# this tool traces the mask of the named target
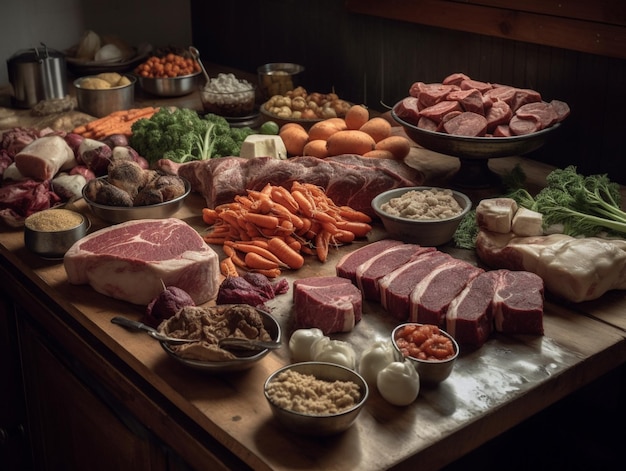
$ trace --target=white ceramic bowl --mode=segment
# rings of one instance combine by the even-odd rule
[[[369,395],[369,391],[366,381],[355,371],[340,365],[324,362],[302,362],[285,366],[271,374],[267,379],[264,385],[264,394],[275,418],[283,426],[289,430],[299,434],[320,436],[336,434],[345,431],[354,423],[361,412]],[[290,370],[307,375],[312,375],[319,380],[332,381],[351,381],[358,385],[360,392],[360,400],[352,407],[339,413],[324,415],[315,415],[298,412],[281,407],[273,403],[268,392],[268,387],[280,373]]]
[[[427,384],[437,384],[447,379],[453,370],[455,364],[459,354],[459,346],[452,336],[440,328],[440,334],[450,339],[454,348],[455,352],[453,356],[445,360],[424,360],[409,356],[404,358],[413,365],[420,377],[420,382]],[[402,358],[403,356],[396,342],[397,333],[403,328],[408,325],[421,325],[414,323],[405,323],[399,325],[392,331],[391,338],[392,343],[399,357]]]
[[[415,190],[420,191],[435,188],[435,187],[420,186],[418,187],[408,187],[389,190],[378,195],[372,200],[372,208],[380,218],[389,236],[410,243],[414,243],[424,246],[439,246],[445,244],[451,240],[463,217],[471,210],[472,204],[468,196],[452,189],[453,196],[462,208],[460,213],[452,217],[444,219],[412,219],[388,214],[380,208],[391,199],[400,197],[406,192]]]

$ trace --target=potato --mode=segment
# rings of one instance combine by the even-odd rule
[[[290,156],[301,156],[303,153],[303,149],[309,138],[307,131],[300,124],[294,123],[288,123],[281,127],[279,134],[285,145],[286,150]]]
[[[303,149],[303,155],[308,156],[313,156],[322,159],[328,157],[328,152],[326,148],[326,140],[322,139],[316,139],[314,140],[309,140],[305,145]]]
[[[362,155],[374,149],[376,144],[373,138],[368,134],[358,130],[344,130],[336,133],[329,137],[327,141],[328,156],[332,156],[344,154],[353,154]]]
[[[114,72],[109,72],[107,73],[100,73],[95,76],[97,78],[104,80],[109,83],[112,87],[118,86],[121,79],[122,79],[122,75],[118,73]]]
[[[368,152],[364,154],[363,153],[363,157],[372,158],[384,159],[388,159],[392,160],[396,158],[394,154],[387,150],[378,149],[374,149],[374,150]]]
[[[375,146],[375,150],[382,150],[391,152],[395,157],[397,159],[404,159],[408,154],[410,150],[410,143],[408,139],[402,136],[391,136],[377,142]]]
[[[361,128],[370,118],[368,109],[361,105],[353,105],[347,110],[345,117],[345,121],[348,129],[357,130]]]
[[[364,132],[370,135],[377,142],[381,141],[381,140],[391,136],[391,124],[386,119],[379,117],[375,117],[370,119],[362,125],[359,129]]]
[[[331,118],[315,123],[309,130],[309,140],[326,140],[333,134],[341,130],[346,130],[346,125],[345,121],[341,118]]]
[[[102,89],[107,89],[111,88],[111,84],[105,80],[95,77],[87,77],[80,82],[80,87],[86,89],[91,89],[95,90]]]

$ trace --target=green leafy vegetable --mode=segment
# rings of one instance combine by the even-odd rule
[[[254,132],[250,127],[231,128],[228,122],[222,117],[210,114],[201,117],[194,110],[183,108],[169,108],[163,107],[149,119],[142,119],[133,124],[129,144],[152,164],[162,158],[172,160],[179,163],[195,160],[200,160],[228,156],[239,156],[241,145],[246,137]]]
[[[575,166],[569,166],[563,169],[555,169],[546,178],[547,185],[533,198],[527,191],[520,189],[514,191],[508,196],[516,200],[520,206],[542,213],[545,226],[563,225],[563,233],[573,236],[593,236],[604,231],[611,233],[626,233],[626,214],[621,208],[621,197],[618,184],[610,181],[606,175],[595,175],[585,176],[578,173]]]
[[[479,229],[476,220],[476,210],[471,210],[462,218],[458,227],[453,236],[453,239],[457,247],[470,250],[475,248],[475,244]]]

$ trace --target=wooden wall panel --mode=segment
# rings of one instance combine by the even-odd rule
[[[428,82],[439,81],[452,72],[460,71],[480,80],[538,89],[546,99],[562,99],[570,104],[573,113],[545,147],[526,156],[560,166],[574,164],[587,173],[608,173],[611,178],[626,184],[626,153],[622,142],[626,131],[626,60],[617,58],[482,34],[478,34],[349,12],[341,0],[241,0],[237,3],[209,4],[200,0],[192,0],[194,43],[207,59],[253,72],[262,63],[278,61],[293,61],[305,64],[304,85],[312,91],[329,91],[332,87],[344,98],[381,110],[406,96],[410,85],[417,80]],[[396,1],[374,2],[392,11]],[[475,3],[497,2],[507,0],[479,0]],[[609,0],[600,0],[600,4],[613,3]]]

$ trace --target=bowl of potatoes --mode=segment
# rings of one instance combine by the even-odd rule
[[[80,110],[90,115],[97,117],[103,117],[115,111],[130,109],[134,106],[134,91],[136,79],[133,75],[120,74],[116,72],[105,72],[95,75],[87,76],[76,79],[73,83],[76,90],[77,103]]]

